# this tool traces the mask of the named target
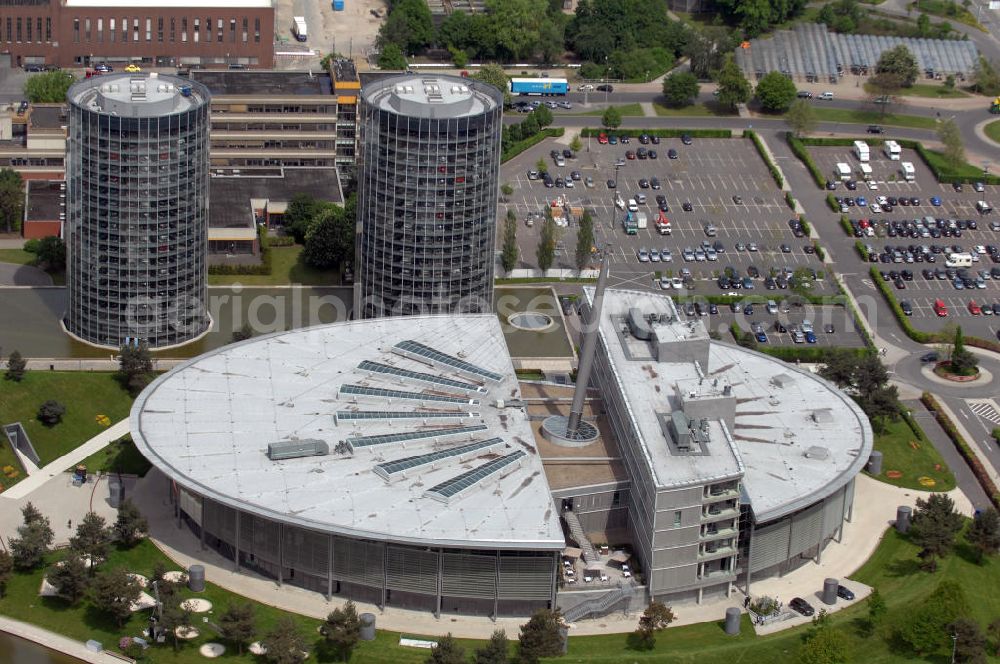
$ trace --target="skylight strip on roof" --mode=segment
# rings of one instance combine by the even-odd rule
[[[483,395],[488,391],[485,387],[437,375],[400,368],[364,359],[359,365],[359,369],[376,373],[389,375],[404,379],[431,384],[450,387],[467,392],[475,392]]]
[[[337,411],[335,416],[338,421],[381,420],[407,420],[444,419],[448,418],[466,419],[477,418],[481,415],[477,412],[451,411],[413,411],[405,412],[383,411]]]
[[[466,397],[442,395],[377,388],[350,384],[340,386],[339,395],[351,395],[375,397],[383,399],[395,399],[424,402],[456,403],[470,405],[478,405],[479,401],[475,399],[470,399]]]
[[[454,458],[461,462],[464,457],[470,458],[481,455],[488,450],[503,445],[503,439],[496,437],[429,453],[417,455],[379,464],[374,467],[374,472],[387,481],[394,479],[398,476],[404,476],[406,471],[427,466],[433,466],[445,460]]]
[[[423,344],[410,340],[403,340],[394,345],[393,351],[404,356],[422,359],[437,365],[453,369],[461,373],[483,377],[494,382],[499,382],[503,379],[502,375],[444,353]]]
[[[443,502],[448,502],[489,477],[499,472],[508,466],[526,455],[522,449],[486,463],[462,474],[438,484],[424,492],[424,496]]]
[[[488,430],[488,426],[484,424],[478,424],[469,426],[430,429],[426,430],[348,438],[346,442],[353,448],[370,447],[394,443],[430,439],[445,439],[457,436],[463,436]]]

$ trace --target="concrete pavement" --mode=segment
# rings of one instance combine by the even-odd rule
[[[97,664],[122,664],[123,659],[119,656],[103,652],[94,652],[87,649],[84,643],[34,625],[0,615],[0,632],[5,632],[42,645],[88,663]],[[0,654],[0,656],[13,656],[17,652]],[[16,658],[4,661],[18,662]],[[115,644],[102,644],[113,648]]]

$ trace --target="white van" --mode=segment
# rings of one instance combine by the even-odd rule
[[[973,262],[973,258],[971,254],[967,253],[952,253],[947,256],[945,263],[945,268],[953,268],[970,267]]]
[[[629,199],[627,209],[631,212],[638,212],[638,205],[635,199]]]
[[[868,181],[872,180],[873,174],[873,169],[869,164],[865,163],[861,163],[859,166],[859,171],[863,180]]]
[[[901,160],[901,149],[898,143],[892,140],[887,140],[884,145],[884,154],[891,160]]]
[[[915,181],[915,169],[912,162],[901,162],[901,172],[905,181],[910,182]]]
[[[835,172],[838,177],[841,181],[847,181],[852,179],[852,175],[851,170],[848,164],[844,163],[837,163],[836,166]]]
[[[870,149],[866,142],[858,140],[859,141],[854,141],[854,152],[859,161],[866,164],[870,159]]]

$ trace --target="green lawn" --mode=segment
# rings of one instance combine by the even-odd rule
[[[94,419],[99,414],[107,415],[113,423],[128,416],[132,401],[127,391],[122,389],[113,374],[108,372],[63,372],[29,371],[20,383],[4,379],[0,380],[0,417],[4,424],[20,421],[30,437],[43,465],[70,451],[105,429]],[[62,403],[67,409],[61,423],[49,428],[36,419],[37,409],[49,398]]]
[[[148,460],[139,453],[130,435],[126,435],[86,458],[81,463],[86,466],[89,472],[102,471],[106,473],[117,472],[144,476],[151,466]],[[68,467],[67,471],[73,469]]]
[[[985,125],[984,131],[989,138],[996,142],[1000,143],[1000,120],[996,120]]]
[[[816,119],[820,122],[836,122],[866,124],[877,124],[927,129],[932,129],[936,127],[935,118],[929,117],[888,113],[882,115],[880,111],[869,111],[823,107],[818,105],[815,109]]]
[[[631,103],[633,104],[617,105],[611,105],[619,110],[620,114],[624,117],[637,116],[643,116],[644,114],[640,103]],[[606,109],[594,109],[574,114],[581,116],[593,116],[600,117],[604,114]]]
[[[876,478],[882,481],[900,487],[926,491],[951,491],[955,486],[955,479],[947,465],[933,445],[921,431],[915,433],[904,419],[888,423],[884,434],[877,435],[875,439],[875,449],[883,453],[882,474]],[[929,478],[935,482],[932,486],[921,485],[920,478]],[[889,471],[902,473],[901,477],[888,477]]]
[[[957,88],[948,89],[942,84],[929,84],[917,83],[910,87],[900,89],[899,96],[907,96],[944,99],[965,98],[971,96],[966,92]],[[877,90],[869,83],[864,83],[864,89],[871,94],[878,94]]]
[[[238,283],[247,286],[266,286],[295,284],[328,286],[341,284],[338,270],[318,270],[307,265],[299,259],[303,247],[299,245],[287,247],[271,247],[272,271],[270,275],[209,275],[209,285],[230,285]]]
[[[8,476],[0,470],[0,489],[8,488],[26,477],[26,474],[21,470],[14,453],[7,442],[5,436],[0,443],[0,469],[2,469],[8,466],[12,467],[11,476]]]
[[[724,111],[714,104],[710,105],[706,104],[695,104],[683,107],[675,107],[654,103],[653,106],[655,111],[658,116],[670,116],[705,117],[716,116],[720,117],[731,116],[736,116],[735,112]]]
[[[0,262],[19,264],[25,265],[33,263],[37,256],[22,249],[14,249],[4,248],[0,250]]]
[[[983,168],[967,163],[954,167],[947,162],[942,152],[925,148],[924,156],[929,165],[937,169],[941,173],[953,177],[959,177],[974,180],[982,180],[984,175]]]

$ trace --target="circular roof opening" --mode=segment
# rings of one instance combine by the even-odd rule
[[[543,313],[534,311],[512,313],[507,319],[509,324],[518,329],[532,331],[538,331],[545,330],[556,324],[553,317]]]

